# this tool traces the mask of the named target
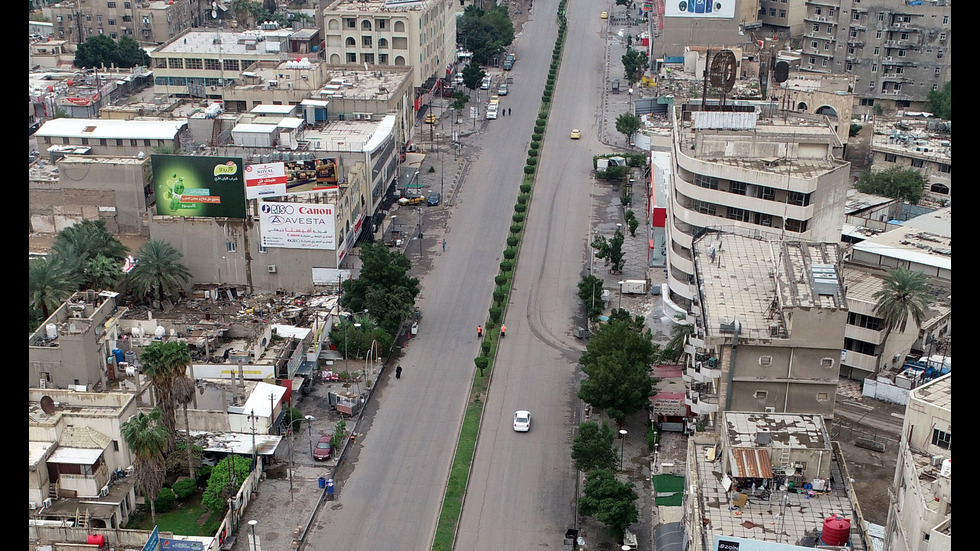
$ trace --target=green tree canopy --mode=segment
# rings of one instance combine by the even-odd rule
[[[29,310],[31,314],[31,323],[34,328],[46,319],[67,299],[77,290],[79,283],[74,272],[66,266],[60,257],[56,255],[36,258],[29,262]]]
[[[165,480],[165,456],[168,448],[169,434],[161,419],[160,409],[155,409],[148,413],[139,412],[120,426],[122,436],[134,457],[134,473],[136,477],[136,486],[150,501],[152,522],[156,525],[155,508],[154,502],[159,494]]]
[[[477,63],[471,63],[464,66],[462,73],[464,85],[471,90],[477,90],[486,74]]]
[[[572,457],[578,470],[588,472],[598,469],[611,469],[615,467],[617,456],[613,444],[615,437],[613,432],[606,423],[600,424],[590,421],[580,424],[578,434],[573,441],[572,452]]]
[[[604,236],[596,235],[591,244],[596,251],[596,257],[603,259],[605,265],[612,265],[613,272],[621,272],[622,270],[625,254],[622,247],[624,242],[625,236],[618,228],[612,238],[606,239]]]
[[[158,305],[167,299],[174,303],[179,302],[184,283],[190,280],[191,273],[180,261],[183,255],[168,243],[157,240],[150,240],[141,247],[135,255],[138,261],[137,265],[127,274],[126,283],[132,291],[137,300]]]
[[[211,471],[206,490],[202,496],[201,503],[214,514],[221,514],[227,504],[227,499],[236,494],[238,490],[250,473],[250,459],[236,455],[231,455],[218,462]]]
[[[639,512],[634,502],[638,499],[632,483],[620,482],[609,469],[597,469],[587,475],[582,497],[578,500],[578,508],[579,514],[587,516],[595,516],[597,520],[608,526],[611,536],[621,539],[626,529],[638,520]]]
[[[616,118],[616,127],[617,131],[626,136],[631,145],[633,141],[633,137],[640,128],[642,123],[639,117],[631,113],[623,113]]]
[[[929,289],[926,276],[922,273],[902,268],[891,270],[883,280],[881,289],[875,292],[872,296],[876,301],[874,313],[884,320],[886,330],[883,341],[887,343],[889,334],[896,329],[900,332],[905,332],[909,320],[920,328],[928,307]],[[881,367],[880,363],[875,373],[880,371]]]
[[[355,279],[344,281],[342,285],[343,293],[339,304],[351,311],[368,311],[382,329],[391,335],[396,335],[401,324],[414,310],[415,300],[420,291],[418,279],[407,275],[412,264],[406,256],[398,252],[393,252],[383,243],[362,245],[360,255],[362,266],[359,277]]]
[[[186,342],[173,340],[166,342],[154,342],[144,348],[140,358],[143,370],[153,385],[158,408],[161,412],[161,421],[169,433],[168,451],[172,446],[176,435],[175,412],[177,403],[174,397],[174,387],[177,379],[186,377],[186,370],[191,362],[190,352]]]
[[[856,190],[866,193],[901,199],[913,205],[919,204],[926,182],[921,173],[911,168],[900,168],[896,167],[879,172],[865,171],[855,185]]]
[[[118,43],[107,35],[101,34],[90,38],[83,43],[78,45],[73,63],[74,67],[98,67],[115,65],[116,67],[129,68],[137,66],[150,66],[150,56],[139,45],[135,40],[126,36],[121,37]]]
[[[600,327],[592,336],[580,361],[588,378],[582,382],[578,397],[595,407],[603,410],[621,425],[627,416],[644,408],[648,404],[654,382],[648,372],[648,366],[652,364],[659,347],[652,343],[652,335],[648,329],[640,333],[634,330],[632,322],[613,321]]]
[[[945,84],[942,90],[931,90],[928,95],[927,106],[928,110],[938,117],[944,120],[951,120],[951,81]]]
[[[597,322],[603,310],[602,294],[603,292],[603,283],[601,279],[592,275],[583,277],[578,286],[578,296],[582,300],[587,312],[588,319],[592,322]]]
[[[486,64],[490,57],[508,46],[513,42],[515,34],[513,24],[509,17],[507,7],[494,5],[484,11],[472,3],[465,8],[462,16],[457,19],[457,41],[473,53],[473,64],[479,65]]]
[[[624,67],[625,77],[631,86],[642,79],[644,73],[649,66],[649,59],[646,53],[634,49],[630,47],[621,59]]]

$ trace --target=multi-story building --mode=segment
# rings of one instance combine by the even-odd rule
[[[82,43],[95,36],[105,35],[117,42],[123,35],[143,44],[163,44],[187,29],[202,24],[201,0],[118,0],[112,1],[74,0],[67,2],[62,2],[43,8],[54,24],[52,37],[74,43]]]
[[[32,387],[101,391],[106,390],[108,382],[116,377],[116,363],[112,354],[119,336],[118,319],[127,309],[116,307],[116,293],[107,291],[99,292],[90,290],[75,293],[43,322],[29,337],[29,382]]]
[[[947,551],[951,549],[951,375],[946,375],[911,391],[906,409],[896,472],[889,493],[890,500],[885,535],[884,551]]]
[[[823,417],[812,414],[782,414],[747,412],[727,412],[722,420],[723,429],[720,433],[690,437],[684,475],[685,492],[683,522],[684,541],[676,548],[692,551],[754,549],[789,550],[816,547],[862,551],[874,548],[864,524],[839,446],[830,439]]]
[[[703,111],[684,113],[676,108],[673,126],[673,166],[667,216],[669,300],[688,308],[695,295],[692,243],[696,235],[709,228],[747,235],[780,239],[835,243],[840,242],[840,228],[849,180],[849,163],[842,161],[842,144],[829,119],[823,116],[784,113],[765,118],[758,113]]]
[[[882,121],[875,121],[871,144],[872,158],[871,169],[876,172],[896,168],[905,168],[918,171],[925,180],[923,198],[920,203],[944,206],[951,201],[951,122],[934,119],[925,119],[921,117],[905,117],[900,120]]]
[[[930,91],[941,89],[951,77],[951,5],[945,0],[910,2],[903,0],[887,0],[874,4],[864,4],[857,0],[809,0],[806,4],[801,70],[853,74],[856,78],[855,94],[863,111],[872,112],[877,106],[885,110],[921,110]]]
[[[802,33],[804,26],[804,20],[807,10],[805,0],[760,0],[760,17],[764,25],[784,30],[791,36],[798,36]]]
[[[114,120],[66,118],[50,119],[42,125],[35,134],[39,147],[45,149],[52,155],[52,163],[61,153],[124,156],[149,155],[154,148],[165,148],[179,152],[187,141],[187,122],[171,120]]]
[[[440,79],[446,77],[446,68],[455,62],[457,5],[453,0],[424,0],[417,2],[397,2],[389,0],[370,0],[353,3],[348,0],[334,0],[328,4],[324,1],[321,5],[324,37],[323,60],[332,65],[350,65],[375,70],[391,67],[412,66],[412,86],[419,88],[430,79]]]
[[[655,38],[651,43],[651,58],[656,59],[683,56],[689,46],[716,45],[733,46],[744,45],[747,41],[746,30],[758,28],[764,23],[761,18],[763,3],[768,7],[769,2],[758,0],[729,0],[702,2],[678,2],[658,0],[652,3],[651,31]]]
[[[255,63],[261,61],[276,62],[307,55],[320,40],[305,31],[301,32],[304,38],[299,44],[289,38],[298,32],[290,30],[258,30],[238,32],[216,30],[202,31],[193,30],[174,37],[150,53],[156,92],[179,97],[193,97],[218,100],[222,99],[223,87],[242,78],[242,73]]]
[[[85,392],[32,387],[29,391],[29,485],[30,515],[32,519],[51,521],[72,521],[71,527],[84,529],[101,528],[122,529],[138,504],[134,493],[135,477],[117,478],[114,473],[128,469],[134,459],[121,435],[121,426],[137,413],[137,400],[134,394],[126,392]]]
[[[842,341],[847,317],[847,302],[840,272],[841,257],[838,244],[795,241],[772,241],[716,232],[708,232],[695,238],[692,247],[697,275],[697,294],[692,316],[696,328],[685,349],[691,360],[684,377],[691,385],[687,403],[702,422],[716,426],[718,412],[740,411],[819,414],[827,418],[833,417]]]

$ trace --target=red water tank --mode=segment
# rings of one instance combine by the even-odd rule
[[[835,514],[831,517],[824,520],[821,536],[821,540],[825,545],[840,546],[844,545],[849,541],[850,523],[850,519]]]
[[[90,545],[98,545],[101,549],[105,544],[105,535],[87,535],[87,543]]]

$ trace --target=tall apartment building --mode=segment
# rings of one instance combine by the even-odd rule
[[[116,41],[124,35],[142,44],[162,44],[189,28],[200,25],[202,21],[201,0],[108,0],[76,0],[69,2],[60,2],[44,9],[54,23],[53,38],[65,40],[72,43],[82,43],[94,36],[106,35]]]
[[[760,0],[760,18],[763,24],[775,27],[785,28],[791,36],[797,36],[803,33],[807,8],[805,0]]]
[[[839,243],[849,178],[849,163],[842,161],[842,143],[827,117],[793,113],[764,118],[757,113],[699,111],[684,113],[676,108],[673,126],[673,165],[667,215],[669,299],[685,308],[689,307],[695,295],[692,243],[705,228],[765,238]]]
[[[445,78],[447,66],[455,62],[456,40],[456,7],[453,0],[426,0],[415,2],[401,2],[390,0],[374,0],[354,2],[347,0],[336,0],[322,7],[324,42],[324,60],[331,65],[355,65],[372,71],[386,66],[411,66],[413,70],[413,85],[420,88],[429,78]]]
[[[848,308],[840,271],[841,253],[837,244],[759,239],[718,232],[710,232],[695,238],[693,247],[697,274],[697,298],[691,314],[696,328],[685,350],[692,359],[685,373],[685,380],[691,382],[687,403],[700,420],[717,428],[717,414],[723,412],[809,413],[833,418],[840,365],[840,348],[844,335]]]
[[[930,90],[940,90],[951,77],[951,7],[947,0],[885,0],[873,3],[859,0],[808,0],[803,35],[801,70],[854,74],[856,78],[855,94],[861,107],[870,112],[878,106],[887,111],[898,109],[921,110]]]
[[[884,551],[949,551],[951,547],[951,375],[947,375],[911,391],[907,404],[896,472],[889,494],[890,500],[885,535]]]

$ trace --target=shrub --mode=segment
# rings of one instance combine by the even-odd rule
[[[542,132],[535,132],[537,133],[532,134],[532,140],[540,142],[543,136],[543,133],[542,135],[543,129],[542,131]]]
[[[494,279],[496,285],[502,287],[508,281],[508,277],[505,275],[497,275]]]
[[[512,216],[512,220],[515,222],[522,222],[525,218],[525,214],[523,213],[516,213]]]
[[[545,115],[539,115],[539,116],[536,121],[536,125],[544,126],[547,122],[547,116]]]
[[[529,148],[535,150],[539,149],[540,145],[540,142],[538,141],[532,141],[530,144]]]
[[[535,170],[534,166],[525,166],[524,169],[525,174],[532,174],[536,171]],[[523,210],[522,210],[518,212],[523,212]]]
[[[523,193],[529,193],[533,187],[529,184],[522,184],[520,187],[520,191]]]
[[[515,211],[518,212],[526,212],[527,206],[528,205],[524,204],[519,203],[515,205]]]
[[[502,313],[502,308],[498,307],[491,307],[489,310],[490,319],[495,323],[499,321],[501,317]],[[490,351],[485,349],[484,354],[486,354]],[[489,342],[485,341],[483,343],[489,345]]]
[[[518,203],[525,204],[528,202],[529,198],[529,194],[520,194],[517,199]]]
[[[529,156],[527,160],[526,159],[526,164],[531,166],[535,166],[537,162],[537,158],[533,156]]]
[[[197,481],[189,478],[185,478],[176,482],[172,487],[173,492],[175,493],[176,497],[182,500],[185,500],[195,494],[197,490]]]
[[[171,511],[176,501],[176,494],[169,488],[166,487],[162,488],[158,497],[154,502],[155,508],[157,513],[165,513]],[[148,499],[144,501],[148,504]]]
[[[507,245],[510,247],[515,247],[519,244],[520,240],[520,238],[512,235],[507,237]]]
[[[474,359],[474,362],[476,366],[480,371],[481,376],[483,376],[484,370],[488,367],[489,363],[489,357],[481,356]]]
[[[510,232],[514,234],[518,234],[522,231],[523,227],[523,224],[515,223],[510,226]]]
[[[536,125],[534,128],[534,133],[537,134],[543,134],[545,127],[543,124],[539,124],[541,125]]]
[[[512,260],[515,258],[516,254],[516,250],[513,248],[507,248],[504,252],[504,258],[508,260]]]
[[[330,442],[332,447],[335,452],[341,449],[346,433],[346,422],[343,420],[339,420],[335,426],[335,430]]]
[[[493,297],[494,303],[499,304],[505,300],[506,296],[506,292],[501,289],[495,289],[493,293]]]
[[[212,472],[213,466],[209,465],[202,465],[196,469],[196,474],[197,478],[196,483],[200,486],[206,486]]]
[[[532,148],[533,149],[529,149],[528,154],[531,157],[536,157],[538,156],[538,152],[537,150]]]
[[[511,260],[505,260],[500,262],[500,267],[503,272],[510,272],[513,268],[513,261]]]

